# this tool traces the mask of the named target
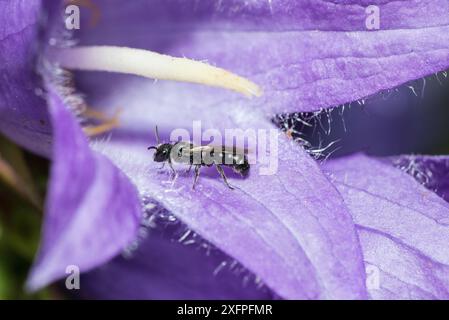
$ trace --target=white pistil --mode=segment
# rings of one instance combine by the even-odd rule
[[[86,46],[61,49],[52,53],[51,58],[62,67],[75,70],[105,71],[132,74],[155,79],[171,80],[196,83],[211,86],[219,87],[231,90],[241,93],[249,97],[254,96],[260,96],[263,92],[256,84],[242,77],[236,75],[223,69],[212,66],[205,63],[184,58],[178,58],[153,52],[146,50],[123,47],[109,46]]]

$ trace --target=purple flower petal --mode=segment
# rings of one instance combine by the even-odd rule
[[[142,0],[124,4],[120,1],[98,1],[103,17],[96,28],[81,28],[82,44],[131,46],[151,49],[164,53],[207,61],[248,77],[263,87],[265,94],[262,98],[244,103],[248,110],[260,109],[267,113],[275,113],[291,111],[310,111],[350,102],[409,81],[449,68],[449,2],[442,0],[416,1],[372,1],[366,4],[348,2],[340,3],[302,0],[266,1],[221,1],[173,0],[150,1]],[[378,5],[380,12],[380,31],[367,31],[365,24],[368,15],[365,11],[368,5]],[[215,101],[219,102],[227,95],[218,90],[209,90],[209,94],[218,95]],[[241,98],[234,94],[231,98],[237,101]]]
[[[431,297],[448,298],[449,284],[447,276],[449,271],[449,252],[446,247],[449,240],[449,204],[433,192],[416,182],[413,177],[394,167],[387,161],[382,162],[362,155],[354,156],[328,162],[323,166],[331,175],[331,179],[344,199],[352,214],[358,228],[365,260],[369,264],[380,269],[380,288],[368,288],[374,298],[427,298]]]
[[[39,15],[41,8],[40,1],[11,0],[0,2],[0,121],[0,131],[14,141],[39,154],[46,155],[50,154],[50,125],[45,100],[39,96],[42,87],[38,78],[34,73],[34,60],[38,44],[37,37]]]
[[[46,210],[41,247],[36,261],[31,272],[27,285],[30,290],[38,289],[65,275],[66,267],[70,265],[77,265],[81,271],[87,271],[107,261],[113,257],[136,236],[137,228],[140,222],[141,208],[136,189],[121,172],[114,167],[108,159],[91,151],[86,139],[77,122],[56,95],[49,93],[49,103],[54,132],[53,151],[53,163],[49,191],[46,203]]]
[[[159,165],[153,162],[146,148],[150,143],[135,138],[129,139],[116,137],[112,141],[95,143],[94,148],[106,155],[131,178],[142,194],[157,200],[195,231],[256,274],[280,296],[288,299],[301,298],[365,298],[364,275],[358,242],[351,219],[337,192],[328,182],[312,159],[297,147],[281,138],[279,150],[279,168],[277,174],[269,176],[258,176],[259,165],[253,165],[251,177],[243,180],[230,177],[229,182],[237,188],[231,191],[220,181],[216,172],[204,169],[196,190],[192,191],[192,174],[182,174],[173,182],[167,172],[158,172]],[[264,125],[260,121],[259,128]]]
[[[203,118],[207,126],[218,127],[265,123],[252,111],[258,109],[262,113],[314,110],[354,100],[415,78],[447,68],[449,64],[447,2],[434,0],[424,4],[412,1],[406,6],[401,2],[380,2],[383,32],[363,32],[366,15],[363,6],[357,5],[284,1],[278,4],[262,1],[243,6],[240,2],[205,2],[193,7],[193,2],[149,2],[149,12],[134,4],[103,2],[103,23],[84,38],[85,43],[132,45],[209,61],[246,76],[263,85],[266,94],[262,100],[245,101],[216,90],[176,84],[155,85],[149,90],[134,96],[130,92],[143,89],[127,81],[117,96],[107,95],[105,102],[123,102],[128,109],[124,118],[126,126],[136,138],[145,138],[144,132],[157,123],[171,126],[190,124],[191,119]],[[96,148],[109,156],[131,177],[141,191],[156,198],[200,233],[247,266],[283,297],[365,298],[363,267],[353,225],[339,196],[309,157],[282,141],[280,166],[278,175],[231,181],[239,188],[232,195],[215,179],[202,178],[202,190],[192,195],[190,177],[180,177],[172,189],[164,184],[145,150],[146,142],[139,140],[131,142],[115,139],[109,144],[97,143]],[[30,279],[30,287],[36,288],[62,275],[67,264],[78,264],[85,271],[110,258],[131,238],[136,226],[138,207],[134,187],[103,157],[91,153],[77,125],[56,100],[51,107],[55,132],[55,160],[44,238],[40,257]],[[36,105],[31,94],[36,87],[26,68],[16,68],[21,63],[12,63],[13,69],[4,69],[10,83],[17,80],[28,89],[27,94],[17,90],[22,86],[0,87],[7,107],[2,109],[1,129],[20,142],[26,143],[28,136],[20,131],[29,127],[39,135],[46,137],[36,126],[46,111],[16,108],[18,100],[9,98],[15,95],[23,97],[26,108]],[[445,260],[447,256],[432,251],[430,246],[414,236],[381,223],[380,227],[397,232],[406,245],[417,248],[433,259]],[[15,20],[0,39],[2,55],[6,62],[14,61],[9,40],[18,38],[19,42],[29,35],[13,28],[21,24]],[[24,8],[24,2],[14,1],[7,11],[14,17],[18,16],[11,8]],[[132,22],[139,32],[133,33],[128,23],[120,24],[119,15]],[[35,144],[35,150],[44,154],[48,145]],[[143,108],[143,103],[149,104],[145,115],[135,112]],[[438,218],[438,212],[431,211],[429,220]],[[19,50],[19,60],[30,55]],[[106,82],[97,85],[111,91]],[[79,250],[87,244],[90,253]],[[103,223],[109,227],[104,229],[95,228]],[[213,116],[204,115],[213,108]],[[67,254],[75,260],[67,263]],[[33,20],[23,19],[25,25]]]
[[[414,248],[405,244],[399,239],[389,234],[383,233],[373,229],[358,226],[357,228],[364,255],[364,259],[367,267],[367,286],[370,294],[373,299],[449,299],[449,266],[437,262],[427,255]]]
[[[448,202],[449,200],[449,156],[417,156],[403,156],[395,157],[392,159],[395,166],[400,168],[411,175],[415,177],[415,179],[421,183],[427,188],[435,192]]]
[[[447,18],[433,9],[448,5],[434,0],[429,6],[433,19],[422,19],[421,5],[415,2],[404,12],[397,2],[382,4],[384,31],[364,33],[364,7],[351,5],[320,4],[312,7],[309,3],[288,1],[272,7],[265,1],[246,6],[236,2],[228,2],[220,8],[210,2],[193,14],[177,1],[152,3],[149,12],[135,4],[103,2],[103,21],[98,28],[86,31],[83,43],[127,45],[154,49],[161,52],[203,59],[249,77],[264,86],[265,98],[248,102],[220,90],[172,83],[153,84],[129,77],[87,76],[81,82],[91,100],[106,107],[125,106],[123,129],[129,133],[123,136],[115,135],[109,143],[97,142],[95,148],[110,157],[133,181],[143,194],[154,197],[196,231],[246,266],[284,298],[365,298],[364,275],[358,242],[352,222],[340,197],[313,161],[300,150],[296,151],[285,141],[281,142],[279,172],[273,176],[253,176],[245,180],[230,180],[238,189],[231,193],[215,178],[203,177],[197,192],[190,192],[191,176],[180,176],[171,188],[167,177],[158,173],[146,150],[148,133],[155,123],[166,129],[189,125],[193,119],[204,120],[204,128],[213,127],[221,128],[254,125],[259,128],[267,128],[260,115],[287,110],[306,111],[350,101],[445,68],[448,64]],[[314,20],[317,9],[324,17],[333,12],[332,18]],[[275,19],[273,28],[266,27]]]
[[[158,209],[156,214],[152,208],[152,214],[147,218],[154,226],[148,230],[148,234],[136,251],[116,259],[84,275],[81,279],[82,286],[80,291],[76,293],[78,297],[102,299],[270,299],[274,296],[266,287],[262,286],[261,279],[253,276],[236,262],[198,237],[198,235],[183,226],[165,211]]]

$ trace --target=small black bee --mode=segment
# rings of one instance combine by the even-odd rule
[[[214,165],[228,188],[234,189],[228,182],[224,172],[222,166],[228,166],[243,177],[245,177],[249,174],[250,165],[244,151],[241,151],[234,148],[207,146],[196,146],[189,142],[182,141],[174,143],[161,143],[160,140],[157,127],[155,127],[155,133],[157,141],[157,145],[148,147],[148,150],[152,149],[156,150],[153,157],[154,162],[167,162],[175,175],[176,173],[172,163],[180,163],[190,165],[188,172],[194,166],[195,175],[192,189],[194,189],[199,177],[200,169],[203,165],[209,167]]]

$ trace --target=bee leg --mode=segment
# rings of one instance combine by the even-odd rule
[[[162,163],[162,166],[157,170],[162,170],[164,168],[165,164],[166,163]]]
[[[186,172],[186,173],[190,173],[190,172],[192,168],[193,164],[191,164]]]
[[[173,174],[173,176],[176,176],[176,172],[173,166],[171,159],[169,157],[168,162]]]
[[[192,188],[194,191],[195,187],[195,186],[198,180],[200,171],[201,165],[195,165],[194,173],[195,171],[194,182]]]
[[[222,165],[216,164],[216,168],[218,172],[222,178],[227,187],[232,190],[234,189],[228,182],[222,167],[220,166]]]

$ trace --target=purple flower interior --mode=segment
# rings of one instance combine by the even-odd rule
[[[122,107],[119,128],[102,137],[87,140],[65,97],[56,95],[52,80],[46,78],[48,115],[44,112],[42,99],[36,96],[32,67],[26,67],[32,48],[27,40],[37,39],[26,27],[36,24],[39,6],[28,8],[22,0],[2,5],[10,15],[0,14],[0,20],[12,21],[5,30],[0,28],[0,58],[8,62],[4,68],[10,86],[0,85],[1,113],[0,129],[8,136],[32,150],[45,154],[49,147],[48,118],[52,124],[52,171],[41,248],[27,284],[33,290],[65,276],[65,265],[78,264],[83,272],[96,269],[85,278],[109,288],[101,267],[116,274],[131,274],[129,280],[161,288],[159,297],[142,285],[140,295],[152,298],[185,297],[247,297],[256,298],[270,295],[291,299],[446,298],[448,287],[446,276],[449,256],[445,248],[449,207],[444,199],[446,187],[440,178],[426,188],[412,177],[387,161],[356,154],[319,164],[298,144],[278,131],[279,155],[276,175],[258,175],[261,164],[252,165],[250,177],[243,179],[231,175],[229,181],[237,190],[229,191],[215,172],[208,170],[201,176],[196,191],[191,191],[192,176],[181,172],[176,180],[171,179],[168,170],[160,170],[146,147],[156,144],[152,129],[157,125],[164,140],[175,127],[191,130],[193,121],[200,120],[203,129],[249,128],[259,130],[276,129],[270,120],[277,113],[315,111],[362,99],[375,93],[449,68],[449,3],[443,0],[415,1],[372,1],[382,12],[381,31],[365,31],[366,8],[358,2],[262,1],[138,1],[130,2],[116,1],[97,1],[101,15],[97,25],[74,34],[80,45],[115,45],[149,49],[166,54],[203,60],[246,77],[259,84],[265,90],[262,98],[249,100],[223,90],[196,85],[162,81],[154,82],[128,75],[79,72],[75,74],[76,88],[84,94],[88,105],[107,113]],[[220,251],[220,259],[201,262],[201,254],[152,235],[142,243],[135,256],[128,259],[117,258],[105,266],[135,238],[144,209],[143,198],[151,198],[183,222],[186,226]],[[198,281],[198,271],[211,272],[223,257],[236,261],[261,282],[269,292],[251,288],[242,295],[237,284],[210,277]],[[98,294],[110,297],[127,297],[125,280]],[[446,166],[431,159],[422,163],[438,177],[446,177]],[[380,275],[380,286],[369,284],[371,266]],[[177,292],[169,273],[181,284]],[[184,283],[179,270],[189,276]],[[26,19],[16,20],[24,12]],[[184,259],[184,265],[172,257]]]

